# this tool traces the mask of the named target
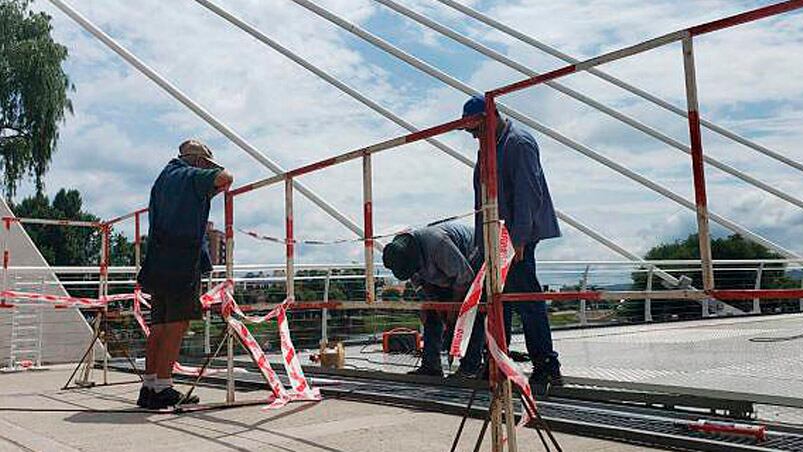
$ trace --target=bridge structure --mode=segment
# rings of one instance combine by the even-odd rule
[[[236,341],[240,341],[264,377],[272,384],[270,372],[250,334],[239,334],[230,314],[239,283],[247,283],[250,277],[236,278],[248,266],[238,268],[234,261],[235,231],[234,205],[238,197],[272,185],[284,185],[285,237],[271,239],[285,245],[286,258],[278,277],[284,279],[285,301],[279,304],[246,305],[251,311],[268,310],[283,319],[286,312],[323,311],[321,339],[327,339],[326,322],[328,311],[461,310],[461,304],[440,303],[436,305],[394,302],[378,299],[375,253],[384,237],[374,232],[372,162],[379,153],[392,151],[412,143],[425,141],[468,165],[475,164],[437,138],[456,130],[479,127],[482,132],[479,160],[482,188],[483,237],[487,272],[482,281],[489,300],[483,307],[488,313],[488,343],[499,352],[493,355],[487,404],[492,450],[517,450],[516,420],[518,415],[532,416],[549,438],[551,419],[543,420],[519,369],[510,366],[501,313],[503,303],[548,301],[554,304],[577,302],[579,326],[588,326],[588,305],[633,299],[645,301],[644,321],[653,320],[649,300],[692,301],[700,305],[700,318],[715,317],[704,334],[725,334],[733,323],[718,324],[724,315],[760,314],[767,300],[798,300],[798,311],[803,305],[803,288],[771,289],[759,287],[764,265],[801,266],[802,256],[734,221],[709,210],[705,178],[707,164],[802,209],[803,200],[703,153],[702,131],[703,127],[802,172],[801,163],[700,117],[694,55],[694,38],[803,8],[803,0],[790,0],[681,30],[579,62],[479,12],[451,0],[437,0],[443,4],[569,62],[566,66],[541,74],[392,0],[376,1],[417,22],[522,73],[526,78],[508,85],[480,91],[435,68],[309,0],[290,0],[419,70],[469,95],[484,95],[486,113],[420,129],[288,49],[218,5],[208,0],[196,0],[200,5],[411,132],[410,133],[294,168],[284,169],[63,0],[49,1],[134,67],[275,174],[230,190],[225,195],[224,219],[226,243],[226,265],[212,286],[207,298],[209,313],[217,309],[226,318],[224,342],[210,343],[211,320],[207,320],[204,346],[208,355],[197,374],[199,380],[218,357],[210,352],[213,346],[226,347],[225,369],[226,405],[235,404]],[[629,260],[632,270],[647,272],[648,290],[581,290],[503,295],[506,242],[498,214],[495,131],[498,111],[696,213],[700,260],[693,262],[649,262],[560,210],[559,219]],[[691,156],[695,198],[689,199],[504,104],[503,96],[545,84]],[[295,236],[294,198],[296,190],[355,233],[364,250],[361,300],[329,300],[327,291],[320,302],[295,301],[298,270],[295,262],[296,246],[303,241]],[[687,104],[680,108],[600,70],[600,66],[674,43],[681,43]],[[557,80],[585,71],[688,119],[689,145],[683,144],[619,111],[561,84]],[[715,285],[709,225],[712,221],[782,255],[785,259],[763,262],[719,262],[724,265],[758,265],[755,289],[721,289]],[[362,161],[363,219],[359,225],[299,181],[302,176],[355,160]],[[98,297],[85,303],[104,304],[104,314],[111,299],[108,236],[111,226],[133,218],[137,233],[137,267],[139,260],[140,222],[146,211],[141,210],[91,226],[56,222],[59,226],[98,227],[105,240],[99,267]],[[698,265],[703,287],[684,287],[673,266],[680,264]],[[765,394],[756,402],[803,408],[789,394]],[[28,296],[9,291],[6,277],[13,269],[6,251],[4,262],[4,302]],[[619,333],[627,337],[642,334],[646,337],[680,334],[672,326],[670,334],[652,327]],[[685,395],[721,400],[725,397],[710,387]],[[794,341],[795,335],[766,337],[757,333],[755,343]],[[13,222],[43,223],[39,220],[5,217],[6,231]],[[56,304],[81,305],[81,301],[65,298],[50,300]],[[669,289],[655,290],[651,284],[655,277],[665,282]],[[640,381],[607,385],[633,390]],[[514,403],[514,385],[525,396],[521,404]],[[751,309],[736,309],[736,301],[752,301]],[[576,376],[576,384],[593,384],[587,376]],[[788,331],[795,323],[773,327],[773,331]],[[641,386],[640,390],[667,393],[671,391]],[[95,320],[96,337],[101,337],[101,320]],[[136,287],[131,299],[143,302]],[[543,438],[545,448],[560,446]],[[328,268],[323,277],[328,284],[332,275]],[[292,367],[283,345],[281,355]],[[92,358],[83,371],[88,375]],[[641,368],[637,371],[666,371]],[[288,372],[294,391],[296,383]],[[601,266],[622,264],[596,263]]]

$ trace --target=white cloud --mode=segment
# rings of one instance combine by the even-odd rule
[[[398,128],[193,2],[73,0],[78,9],[277,162],[289,168],[402,134]],[[107,218],[145,205],[151,181],[182,139],[192,135],[209,141],[240,183],[268,176],[268,172],[57,11],[42,1],[40,6],[53,14],[56,37],[70,47],[69,71],[78,91],[74,94],[77,114],[68,119],[47,182],[51,192],[62,186],[80,188],[90,209]],[[798,160],[802,160],[800,121],[803,101],[803,28],[797,14],[703,37],[696,47],[703,113]],[[464,95],[435,85],[326,22],[291,2],[227,1],[226,7],[275,39],[422,127],[457,117]],[[713,0],[704,8],[689,8],[690,2],[642,1],[551,2],[533,1],[476,2],[479,9],[568,53],[587,57],[695,23],[754,7],[756,3]],[[658,241],[678,238],[694,226],[694,214],[552,141],[537,134],[556,205],[634,252],[643,253]],[[384,231],[470,210],[472,201],[470,170],[426,144],[416,144],[375,157],[375,229]],[[689,157],[541,86],[529,94],[511,96],[510,103],[560,131],[690,197],[691,182]],[[712,207],[800,252],[800,210],[708,170]],[[604,68],[683,106],[683,77],[678,45]],[[452,45],[370,1],[334,0],[321,3],[363,25],[371,20],[403,30],[404,47],[430,55],[441,46],[444,55],[456,55]],[[442,6],[411,0],[405,3],[544,71],[562,64]],[[580,75],[566,80],[567,84],[611,104],[685,142],[687,130],[682,118],[658,110],[588,76]],[[705,151],[796,194],[803,193],[801,174],[707,133]],[[300,179],[357,221],[361,223],[361,180],[358,162]],[[239,226],[274,235],[283,235],[283,192],[277,187],[238,198],[236,217]],[[612,258],[610,252],[564,225],[564,237],[539,247],[540,259]],[[350,233],[297,194],[297,236],[318,239],[348,237]],[[522,78],[518,73],[477,57],[467,82],[483,89]],[[300,261],[361,261],[360,245],[333,247],[300,247]],[[281,261],[282,248],[238,236],[237,260],[247,262]],[[474,157],[477,145],[462,133],[441,137],[469,157]],[[219,199],[212,220],[222,222]],[[451,64],[432,59],[432,63],[448,71]]]

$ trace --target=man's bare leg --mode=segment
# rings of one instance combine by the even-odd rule
[[[155,370],[158,378],[163,379],[171,378],[173,366],[178,358],[183,337],[187,330],[189,325],[189,321],[178,321],[169,323],[163,324],[164,329],[162,333],[162,338],[160,346],[156,351],[158,358],[158,366]]]

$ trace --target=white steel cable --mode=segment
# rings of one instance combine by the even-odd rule
[[[459,43],[468,47],[529,77],[541,75],[542,74],[498,52],[447,27],[392,0],[374,0],[400,14]],[[636,119],[613,108],[607,106],[584,94],[572,89],[557,81],[549,81],[544,84],[564,94],[652,137],[690,156],[692,152],[687,145]],[[741,180],[790,203],[803,209],[803,200],[770,185],[708,155],[703,155],[705,162]]]
[[[411,132],[417,132],[419,129],[396,114],[349,86],[283,46],[254,27],[209,0],[195,0],[200,4],[230,23],[253,37],[339,89],[378,113]],[[633,261],[644,262],[642,258],[615,243],[610,239],[597,232],[566,213],[556,209],[556,213],[560,219],[615,252]],[[451,156],[470,168],[474,167],[474,162],[458,151],[434,138],[426,140],[440,150]],[[674,283],[677,279],[659,270],[658,275],[669,282]]]
[[[558,142],[606,166],[691,210],[696,212],[696,207],[694,203],[663,186],[598,153],[590,148],[561,134],[555,130],[499,102],[496,107],[502,112],[540,132]],[[290,0],[305,8],[410,65],[452,87],[469,95],[479,95],[483,93],[419,59],[308,0]],[[751,231],[744,227],[713,212],[709,212],[710,218],[728,229],[791,258],[797,258],[802,256]]]
[[[202,106],[190,98],[169,81],[154,70],[65,2],[61,0],[51,0],[49,1],[88,32],[103,43],[165,91],[222,134],[233,143],[275,174],[286,172],[283,168],[252,145],[235,131],[218,119]],[[293,179],[293,185],[302,194],[336,220],[359,236],[363,236],[363,230],[359,225],[338,210],[301,182]],[[378,242],[374,244],[381,250],[382,245]]]
[[[561,51],[498,21],[485,14],[453,0],[436,0],[441,3],[454,9],[488,26],[566,62],[573,65],[581,61]],[[705,119],[701,118],[701,124],[708,129],[722,136],[737,142],[753,150],[803,172],[803,164],[733,132]],[[631,84],[613,76],[597,68],[592,68],[587,71],[593,75],[673,113],[687,119],[687,111],[674,105],[667,101]]]

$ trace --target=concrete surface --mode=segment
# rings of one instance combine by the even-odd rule
[[[443,451],[449,448],[460,418],[444,414],[419,412],[407,409],[329,399],[318,403],[292,405],[276,411],[263,411],[260,406],[245,407],[180,415],[143,413],[56,412],[10,412],[9,407],[47,409],[132,409],[139,387],[139,383],[66,391],[57,390],[69,376],[70,366],[57,366],[45,371],[0,375],[0,445],[0,451],[114,451],[125,450],[214,451],[221,450],[248,451],[252,450],[337,452],[342,451]],[[558,439],[565,451],[635,452],[649,449],[612,442],[558,434]],[[472,450],[481,422],[471,420],[464,434],[460,450]],[[542,450],[534,431],[527,429],[520,433],[521,450]],[[198,388],[202,401],[223,401],[223,390]],[[131,374],[110,373],[110,382],[129,381],[134,378]],[[258,399],[264,392],[240,392],[237,399]],[[489,450],[487,443],[482,450]]]

